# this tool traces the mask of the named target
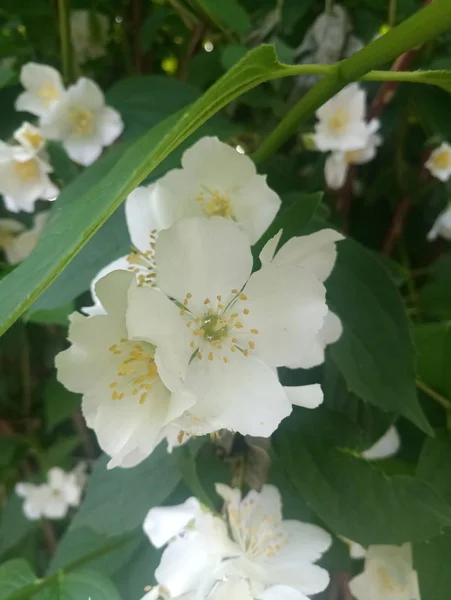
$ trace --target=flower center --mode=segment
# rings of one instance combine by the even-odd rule
[[[109,352],[116,356],[120,356],[123,360],[119,363],[116,374],[122,380],[114,380],[108,385],[112,389],[111,400],[120,400],[124,398],[125,393],[121,390],[131,385],[132,389],[131,394],[135,396],[139,395],[139,403],[144,404],[153,384],[158,377],[158,371],[154,361],[154,349],[149,343],[133,343],[125,338],[121,338],[120,343],[109,346]]]
[[[210,190],[205,187],[196,198],[200,205],[202,210],[207,217],[219,216],[230,219],[234,218],[230,199],[228,195],[215,190]]]
[[[43,141],[43,139],[41,135],[37,133],[35,133],[29,130],[28,130],[23,133],[26,140],[30,143],[33,148],[38,149],[41,145]]]
[[[135,273],[139,285],[149,285],[156,288],[155,277],[156,279],[155,246],[158,235],[158,230],[152,230],[149,237],[149,249],[143,252],[135,247],[132,247],[132,252],[127,257],[127,261],[129,265],[127,269]]]
[[[60,98],[60,93],[53,84],[47,82],[38,87],[37,94],[41,99],[46,106],[48,106]]]
[[[388,593],[393,592],[399,593],[405,591],[407,586],[404,584],[402,584],[393,577],[393,573],[390,573],[388,569],[382,567],[378,567],[377,573],[381,587],[383,591]]]
[[[33,180],[37,178],[39,173],[39,168],[36,159],[31,159],[26,161],[14,161],[13,166],[14,170],[19,177],[23,181],[29,181]]]
[[[347,111],[343,108],[338,108],[334,114],[329,120],[329,127],[334,133],[339,134],[343,134],[347,125],[349,121],[349,115]]]
[[[203,330],[203,336],[206,340],[211,341],[220,341],[227,337],[228,333],[228,322],[229,321],[218,315],[208,315],[202,320],[201,325],[201,330]]]
[[[86,109],[72,108],[70,111],[70,117],[72,124],[72,132],[78,135],[88,134],[92,133],[93,129],[94,121],[92,112]]]
[[[435,168],[440,169],[445,169],[449,168],[450,164],[450,152],[446,151],[442,151],[434,157],[433,162]]]

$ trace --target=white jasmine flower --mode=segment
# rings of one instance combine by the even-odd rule
[[[413,569],[412,551],[410,543],[399,546],[382,545],[370,546],[366,554],[364,572],[350,580],[349,588],[356,600],[379,600],[383,598],[394,600],[420,600],[420,595],[417,572]]]
[[[78,480],[75,473],[67,473],[57,467],[52,467],[47,474],[47,482],[41,485],[37,485],[26,483],[20,483],[16,485],[16,493],[25,499],[23,508],[25,514],[30,520],[34,520],[42,518],[57,519],[63,518],[67,515],[69,508],[78,506],[80,502],[83,487]]]
[[[287,242],[276,252],[282,234],[282,230],[265,245],[259,257],[262,265],[297,266],[309,270],[316,279],[322,283],[328,278],[332,271],[336,260],[337,253],[335,243],[345,238],[341,234],[331,229],[326,229],[309,235],[292,238]],[[294,368],[309,368],[323,363],[325,359],[325,350],[326,346],[335,342],[339,339],[342,333],[342,327],[340,319],[332,312],[328,311],[322,326],[312,342],[310,347],[293,359],[292,363],[286,366]]]
[[[45,144],[45,140],[41,133],[40,129],[27,122],[25,122],[14,132],[13,136],[15,139],[23,148],[31,153],[35,154],[42,150]]]
[[[365,122],[366,104],[366,93],[356,82],[347,86],[316,111],[316,115],[319,121],[315,127],[314,140],[317,148],[322,151],[343,151],[362,149],[367,145],[368,137],[378,129],[379,125],[378,120],[373,120],[369,123]]]
[[[25,111],[40,117],[46,114],[61,98],[64,92],[64,88],[60,74],[57,70],[50,66],[29,62],[22,67],[20,75],[20,80],[25,90],[16,100],[15,107],[16,111]]]
[[[446,240],[451,240],[451,204],[438,216],[433,226],[427,235],[428,241],[434,241],[439,235]]]
[[[291,412],[291,404],[298,393],[298,403],[310,405],[305,397],[310,392],[314,395],[313,404],[317,404],[318,386],[290,389],[290,399],[278,380],[275,368],[288,364],[307,354],[323,325],[328,310],[325,300],[325,288],[308,269],[290,265],[268,265],[251,275],[253,261],[249,241],[236,225],[224,218],[186,218],[159,234],[155,249],[155,259],[157,267],[156,288],[132,285],[128,294],[127,327],[130,338],[144,339],[156,346],[155,361],[162,378],[170,389],[177,389],[181,382],[196,397],[196,402],[179,422],[181,430],[195,435],[225,428],[251,435],[267,437],[274,431],[281,420]]]
[[[106,46],[108,38],[109,28],[109,20],[107,16],[96,12],[91,12],[87,10],[71,11],[70,20],[71,39],[77,64],[82,64],[89,60],[95,59],[106,55]]]
[[[105,105],[104,93],[95,82],[86,78],[80,78],[77,83],[69,87],[60,100],[52,109],[42,116],[40,124],[43,134],[47,139],[61,141],[69,156],[73,161],[85,166],[89,166],[100,156],[103,147],[111,145],[121,133],[123,129],[123,123],[119,113],[114,109]]]
[[[439,179],[440,181],[445,182],[449,180],[451,176],[451,146],[447,143],[443,143],[433,151],[425,164],[425,166],[433,176]]]
[[[332,189],[340,189],[345,183],[350,165],[356,165],[368,163],[376,157],[376,148],[381,142],[381,137],[376,134],[371,134],[368,138],[366,146],[357,150],[349,150],[345,152],[339,151],[332,152],[327,158],[325,164],[325,177],[327,185]]]
[[[42,154],[38,155],[20,146],[9,145],[0,141],[0,192],[4,197],[6,208],[12,212],[33,212],[35,203],[38,199],[49,200],[55,200],[59,192],[58,188],[50,181],[49,174],[53,169]]]
[[[154,196],[148,200],[153,223],[149,229],[167,229],[178,219],[190,216],[220,216],[235,221],[248,236],[251,244],[255,243],[266,230],[273,220],[280,206],[280,197],[266,184],[266,176],[258,175],[254,164],[248,156],[241,154],[215,137],[204,137],[183,153],[182,168],[171,170],[159,179],[153,192]]]
[[[36,245],[48,218],[48,212],[42,212],[35,215],[32,229],[27,230],[21,222],[13,219],[0,219],[0,246],[5,253],[8,263],[12,265],[17,264],[27,258]]]
[[[390,457],[396,454],[400,447],[401,443],[398,431],[395,426],[391,426],[383,436],[371,447],[362,453],[363,457],[368,460],[376,460]]]
[[[271,599],[290,597],[282,594],[282,590],[273,589],[273,593],[269,593],[270,589],[280,587],[291,588],[293,593],[292,597],[302,599],[322,591],[326,588],[329,582],[329,572],[315,564],[331,545],[331,536],[324,530],[314,525],[294,520],[283,520],[280,492],[273,485],[264,485],[261,492],[252,491],[242,500],[240,491],[221,484],[216,484],[217,493],[224,499],[231,535],[239,547],[240,554],[223,564],[224,572],[241,576],[249,582],[253,597]],[[266,596],[262,595],[266,589]],[[298,591],[298,596],[293,594]]]
[[[109,467],[119,466],[128,467],[134,466],[148,456],[165,435],[165,429],[193,403],[194,399],[182,390],[172,395],[160,379],[154,356],[155,347],[146,342],[129,340],[125,322],[127,291],[131,284],[136,287],[133,274],[122,271],[115,271],[99,281],[95,289],[107,314],[85,317],[77,313],[72,314],[68,340],[73,344],[56,357],[57,377],[69,390],[83,394],[82,408],[87,423],[96,433],[100,447],[111,456]]]

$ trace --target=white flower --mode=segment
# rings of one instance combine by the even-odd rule
[[[376,119],[367,124],[365,120],[366,106],[366,93],[356,82],[347,86],[316,111],[316,115],[319,121],[315,127],[314,140],[317,148],[322,151],[344,151],[361,149],[366,147],[369,136],[377,130],[379,125]]]
[[[447,143],[443,143],[433,151],[425,164],[425,166],[433,176],[439,179],[440,181],[445,182],[449,180],[451,176],[451,146]]]
[[[89,60],[95,59],[104,56],[106,52],[105,48],[107,43],[109,30],[109,20],[105,15],[98,13],[85,10],[71,11],[70,20],[71,39],[77,64],[82,64]]]
[[[325,177],[327,185],[332,189],[340,189],[345,183],[349,167],[351,165],[365,164],[373,160],[376,155],[376,148],[381,142],[381,137],[374,133],[369,135],[366,145],[362,148],[357,150],[339,151],[332,152],[327,158],[325,162]],[[367,127],[371,127],[371,122]]]
[[[20,483],[16,485],[16,493],[25,499],[23,508],[25,514],[30,520],[34,520],[42,518],[57,519],[63,518],[67,515],[69,508],[78,506],[80,502],[83,487],[77,479],[76,473],[67,473],[58,467],[54,467],[49,470],[46,483],[39,485],[24,483]]]
[[[21,68],[20,80],[25,90],[16,100],[15,107],[16,111],[25,111],[40,117],[46,114],[52,106],[60,100],[64,92],[64,88],[60,74],[57,70],[49,66],[31,62],[26,64]]]
[[[25,122],[14,132],[13,136],[15,139],[23,148],[31,153],[35,154],[42,150],[45,143],[45,140],[41,133],[40,129],[27,122]]]
[[[393,456],[398,452],[401,443],[398,431],[395,426],[391,426],[383,436],[371,447],[362,453],[363,457],[368,460],[375,460],[387,458]]]
[[[21,222],[13,219],[0,219],[0,246],[5,253],[8,263],[12,265],[17,264],[27,258],[36,245],[48,218],[48,212],[42,212],[35,215],[32,229],[27,230]]]
[[[148,201],[153,223],[150,229],[167,229],[178,219],[190,216],[220,216],[234,220],[248,236],[251,244],[255,243],[266,230],[273,220],[280,206],[280,197],[266,184],[266,176],[258,175],[254,164],[251,159],[214,137],[204,137],[197,142],[182,155],[182,168],[169,171],[158,181],[153,191],[154,197]]]
[[[180,421],[180,429],[192,434],[201,434],[225,428],[245,434],[267,437],[274,431],[281,420],[289,414],[296,394],[301,405],[318,404],[319,385],[290,389],[290,398],[277,379],[276,367],[290,364],[307,354],[323,325],[328,310],[325,300],[325,288],[308,269],[290,265],[268,265],[251,275],[253,261],[248,239],[234,223],[222,218],[186,218],[159,234],[155,250],[155,260],[157,267],[156,288],[132,285],[128,294],[127,327],[130,338],[146,340],[156,346],[155,361],[162,378],[170,389],[176,389],[182,383],[195,396],[196,402]],[[313,401],[304,397],[310,392],[314,397]]]
[[[4,195],[5,204],[7,209],[12,212],[33,212],[35,203],[38,199],[49,200],[55,200],[59,192],[58,188],[51,182],[48,174],[52,172],[52,168],[43,154],[38,155],[20,146],[10,145],[0,141],[0,193]]]
[[[287,242],[276,252],[282,234],[282,230],[265,245],[259,257],[262,265],[288,265],[301,267],[310,271],[317,280],[322,283],[328,278],[332,271],[336,260],[337,253],[335,243],[345,238],[341,234],[331,229],[326,229],[309,235],[292,238]],[[325,350],[326,346],[335,342],[339,339],[342,333],[342,327],[340,319],[329,310],[323,324],[309,347],[301,354],[293,358],[293,362],[287,366],[294,368],[310,368],[323,363],[325,359]]]
[[[370,546],[366,554],[364,572],[350,580],[350,591],[357,600],[379,600],[383,598],[388,600],[420,600],[420,595],[417,572],[413,569],[412,552],[410,543],[402,546],[392,546],[382,545]]]
[[[440,236],[447,240],[451,240],[451,206],[448,206],[443,212],[439,214],[433,226],[427,235],[428,241],[433,241],[439,236]]]
[[[111,457],[108,467],[120,466],[127,467],[134,466],[147,457],[166,434],[165,429],[191,405],[194,399],[182,390],[175,394],[171,393],[161,381],[154,359],[155,347],[146,342],[129,340],[125,324],[127,290],[131,284],[136,286],[132,274],[117,270],[97,282],[97,293],[107,314],[85,317],[77,313],[72,314],[68,337],[73,346],[56,356],[58,379],[70,390],[83,394],[82,408],[87,423],[96,433],[100,445]]]
[[[69,87],[58,103],[53,106],[51,110],[44,114],[41,118],[40,124],[43,134],[47,139],[61,141],[69,156],[73,161],[85,166],[92,164],[100,156],[103,147],[111,145],[121,133],[123,129],[123,123],[119,113],[114,109],[105,105],[105,99],[102,91],[94,81],[84,78],[80,78],[77,83]]]
[[[239,575],[249,581],[253,597],[282,598],[286,596],[277,594],[261,596],[265,590],[269,590],[275,586],[285,586],[298,592],[301,598],[324,591],[330,581],[328,572],[315,564],[331,545],[331,537],[326,531],[314,525],[294,520],[283,520],[280,492],[273,485],[264,485],[261,492],[252,491],[242,500],[240,491],[218,483],[215,488],[224,500],[231,534],[240,549],[239,556],[232,558],[223,565],[225,573]]]

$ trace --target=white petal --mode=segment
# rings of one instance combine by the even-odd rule
[[[129,272],[130,263],[127,260],[128,254],[113,261],[101,269],[95,276],[90,285],[90,290],[94,303],[92,306],[82,307],[80,310],[85,314],[89,316],[104,314],[106,311],[102,305],[96,293],[96,286],[97,282],[108,274],[114,271],[121,270]],[[107,299],[110,294],[106,291],[105,296]],[[129,277],[129,283],[131,283],[133,277]],[[115,292],[111,292],[115,295]]]
[[[124,125],[120,113],[111,107],[105,107],[100,113],[98,118],[99,120],[98,125],[103,146],[109,146],[118,138],[124,129]]]
[[[283,584],[294,588],[308,596],[322,592],[328,586],[330,579],[329,573],[324,569],[316,565],[296,560],[279,559],[277,554],[271,561],[267,561],[265,565],[267,582],[274,584]]]
[[[362,453],[363,457],[368,460],[376,460],[390,457],[396,454],[400,448],[401,442],[397,429],[392,425],[383,436],[371,447]]]
[[[250,356],[246,357],[237,351],[226,363],[219,359],[211,361],[194,359],[189,368],[185,382],[186,387],[196,396],[196,403],[190,411],[196,420],[207,421],[210,425],[210,431],[223,428],[249,435],[267,437],[273,433],[282,419],[291,414],[291,406],[275,373],[257,358]]]
[[[134,280],[134,275],[124,270],[115,270],[108,273],[96,281],[95,288],[95,293],[105,310],[109,314],[124,318],[127,306],[127,293],[130,286]]]
[[[285,562],[309,562],[313,563],[319,560],[324,553],[329,549],[332,543],[332,538],[330,534],[320,527],[315,525],[294,520],[284,520],[280,528],[287,537],[287,541],[276,556],[277,561],[281,563]]]
[[[333,229],[325,229],[309,235],[292,238],[280,248],[273,260],[273,263],[279,265],[290,265],[303,266],[309,270],[322,282],[328,278],[335,264],[337,252],[335,243],[345,238],[342,235]]]
[[[48,472],[47,476],[49,485],[54,489],[59,490],[63,489],[65,485],[66,481],[66,474],[61,468],[57,467],[52,467]]]
[[[306,268],[290,266],[277,266],[271,264],[252,274],[244,290],[248,299],[245,304],[249,311],[244,323],[249,330],[256,329],[259,333],[255,337],[255,348],[254,353],[270,366],[275,367],[292,364],[310,348],[323,324],[328,309],[325,300],[325,287]]]
[[[250,591],[249,585],[244,579],[232,579],[218,582],[208,597],[208,600],[253,600],[253,596]],[[303,597],[297,597],[292,600],[303,600]],[[283,598],[279,599],[283,600]]]
[[[153,208],[153,191],[156,185],[151,185],[146,187],[138,187],[128,196],[125,202],[125,212],[126,220],[131,240],[133,245],[142,252],[146,252],[150,247],[150,235],[153,230],[158,230],[162,228],[160,224]]]
[[[213,302],[219,294],[222,299],[224,306],[234,297],[233,289],[240,290],[250,275],[253,261],[248,239],[233,222],[216,217],[211,219],[193,218],[180,221],[167,230],[161,232],[156,245],[155,258],[157,266],[157,284],[167,295],[183,302],[187,293],[193,294],[186,308],[196,315],[203,315],[205,306],[204,301],[209,297]]]
[[[295,386],[289,386],[291,387],[284,386],[284,390],[290,402],[294,405],[310,409],[316,408],[323,402],[324,396],[320,384],[311,384],[313,385]]]
[[[332,152],[327,158],[325,162],[325,177],[328,187],[335,190],[342,188],[346,180],[348,169],[348,164],[346,160],[344,152]]]
[[[95,162],[100,156],[102,152],[102,145],[100,140],[96,138],[81,138],[71,137],[63,141],[63,146],[71,159],[75,162],[83,166],[88,166]]]
[[[80,77],[76,83],[68,88],[67,93],[72,105],[78,108],[84,108],[96,111],[102,109],[105,103],[103,93],[101,89],[93,80],[84,77]]]
[[[326,316],[324,323],[319,335],[320,338],[324,344],[324,346],[334,343],[340,338],[343,332],[343,328],[340,320],[338,316],[331,311],[329,311]]]
[[[262,266],[266,265],[272,262],[273,260],[283,232],[282,228],[281,230],[266,243],[259,255],[259,259]]]
[[[295,589],[285,585],[276,585],[267,589],[263,593],[258,596],[258,600],[309,600],[306,596],[299,591]]]
[[[192,497],[186,500],[183,504],[175,506],[165,507],[156,507],[149,510],[143,524],[144,531],[152,543],[157,549],[168,543],[170,539],[180,534],[190,522],[195,519],[201,512],[201,508],[199,502],[196,498]]]

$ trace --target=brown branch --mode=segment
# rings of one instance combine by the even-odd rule
[[[206,23],[201,22],[197,25],[196,25],[192,31],[191,38],[186,52],[184,56],[181,60],[179,70],[179,79],[182,81],[186,81],[189,73],[189,63],[192,58],[195,54],[198,48],[201,43],[206,30]]]
[[[403,230],[405,220],[410,209],[411,205],[408,197],[404,197],[398,205],[395,212],[384,242],[382,250],[383,255],[390,256],[395,246],[397,241]]]
[[[58,542],[54,529],[53,525],[50,521],[46,519],[42,519],[42,527],[50,555],[54,554],[57,548]]]

